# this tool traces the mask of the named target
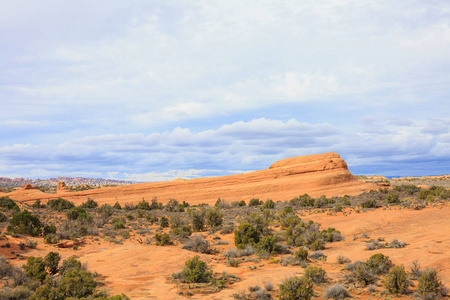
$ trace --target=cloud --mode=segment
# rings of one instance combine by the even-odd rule
[[[368,130],[360,133],[344,133],[334,125],[324,123],[314,124],[302,122],[293,119],[286,121],[260,118],[245,122],[241,121],[223,125],[216,129],[195,132],[187,128],[176,128],[171,131],[150,133],[149,135],[137,134],[106,135],[72,139],[57,145],[44,144],[38,145],[22,144],[0,147],[0,162],[15,172],[19,169],[31,176],[36,176],[38,170],[48,170],[42,174],[64,175],[77,173],[90,174],[106,177],[114,176],[118,178],[141,181],[152,180],[171,180],[179,177],[188,178],[203,176],[216,176],[266,168],[274,161],[288,157],[333,151],[338,153],[348,161],[350,167],[360,171],[363,166],[392,163],[393,170],[397,162],[406,162],[415,163],[432,158],[439,160],[449,160],[448,149],[450,142],[448,134],[442,138],[440,132],[423,130],[430,124],[410,121],[412,125],[407,127],[404,122],[396,127],[389,125],[389,131],[381,124],[378,131]],[[25,171],[27,167],[32,171]]]
[[[12,174],[31,174],[31,169],[49,172],[96,172],[102,176],[155,173],[147,178],[173,170],[256,170],[284,157],[336,150],[361,170],[369,163],[446,159],[448,150],[448,98],[450,94],[450,44],[449,5],[447,1],[420,2],[383,0],[375,2],[345,0],[293,1],[257,0],[251,1],[200,1],[194,2],[133,0],[126,2],[114,0],[108,2],[66,1],[51,3],[22,0],[17,2],[3,1],[0,6],[4,16],[0,21],[0,101],[3,113],[0,122],[0,162],[6,164]]]

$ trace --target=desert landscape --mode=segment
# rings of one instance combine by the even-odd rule
[[[56,193],[47,193],[30,185],[0,193],[1,219],[0,253],[1,299],[62,299],[70,297],[92,299],[338,299],[346,298],[365,299],[428,299],[446,297],[450,276],[449,176],[389,179],[382,176],[353,176],[348,170],[346,163],[337,153],[329,153],[288,158],[275,162],[265,170],[227,176],[105,187],[75,191],[60,181]],[[56,267],[51,268],[48,262],[56,256]]]

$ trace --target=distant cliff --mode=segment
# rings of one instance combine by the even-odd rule
[[[122,185],[133,184],[134,182],[130,181],[96,178],[70,177],[60,177],[45,179],[35,179],[17,178],[13,179],[2,177],[0,177],[0,187],[21,187],[26,184],[30,184],[33,186],[40,186],[49,187],[56,186],[58,182],[64,181],[67,186],[71,186],[88,185],[92,186],[117,185]]]

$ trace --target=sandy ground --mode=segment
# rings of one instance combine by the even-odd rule
[[[351,212],[346,214],[340,213],[334,216],[323,214],[316,214],[301,216],[306,220],[310,219],[320,223],[324,228],[334,227],[342,232],[345,241],[327,244],[324,254],[328,256],[327,262],[314,262],[313,265],[320,265],[327,271],[327,275],[334,282],[342,278],[341,266],[336,264],[337,255],[344,255],[353,261],[366,259],[378,252],[388,255],[395,265],[403,264],[408,271],[411,261],[417,259],[423,268],[432,267],[438,270],[442,281],[448,286],[450,282],[450,225],[448,221],[450,205],[419,210],[394,209],[368,211],[359,213]],[[182,269],[186,260],[196,255],[196,253],[181,249],[181,245],[161,246],[140,244],[133,238],[120,245],[107,242],[97,238],[89,238],[78,250],[66,249],[58,249],[64,259],[74,254],[93,271],[105,276],[103,288],[112,294],[125,293],[132,299],[185,299],[185,297],[177,294],[177,287],[166,280],[167,276]],[[219,293],[207,295],[194,295],[191,299],[232,299],[232,294],[256,285],[262,286],[267,282],[272,282],[276,287],[286,278],[295,274],[300,275],[304,272],[300,266],[282,267],[279,263],[272,264],[268,259],[254,263],[248,262],[240,265],[236,268],[226,266],[222,254],[208,255],[199,255],[217,272],[225,271],[238,275],[242,280]],[[405,248],[368,251],[364,239],[353,240],[353,237],[365,232],[372,238],[382,237],[389,242],[395,238],[408,244]],[[41,242],[36,249],[32,250],[25,255],[43,256],[49,251],[56,249]],[[222,252],[229,248],[234,248],[233,234],[221,236],[222,240],[229,241],[229,245],[216,247]],[[361,299],[370,299],[375,297],[364,293],[357,295],[355,290],[351,293]],[[323,292],[326,287],[315,288],[319,299],[323,299]],[[21,264],[25,262],[15,260],[14,264]],[[248,266],[257,266],[251,271]],[[380,286],[379,291],[384,289]]]

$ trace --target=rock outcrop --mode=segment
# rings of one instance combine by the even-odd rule
[[[230,201],[243,200],[247,201],[252,198],[258,198],[264,201],[269,198],[275,201],[289,200],[305,193],[313,197],[318,197],[322,195],[329,196],[355,195],[373,189],[379,189],[376,184],[362,182],[356,179],[349,171],[346,163],[337,153],[328,153],[288,158],[275,162],[267,169],[241,174],[218,177],[199,178],[187,180],[177,180],[162,182],[145,183],[72,192],[62,183],[58,183],[58,194],[64,191],[64,199],[72,201],[77,205],[85,201],[89,196],[100,204],[107,203],[113,205],[117,200],[121,203],[137,203],[143,198],[149,200],[156,196],[159,202],[165,203],[173,198],[179,201],[186,201],[193,205],[203,203],[214,204],[218,197]],[[17,200],[31,202],[39,199],[43,201],[57,197],[53,194],[46,194],[38,191],[31,194],[19,193],[15,196]]]
[[[30,184],[25,184],[22,188],[22,190],[31,190],[35,188]]]
[[[66,186],[65,182],[58,182],[57,185],[57,193],[66,192],[70,192],[70,189]]]

